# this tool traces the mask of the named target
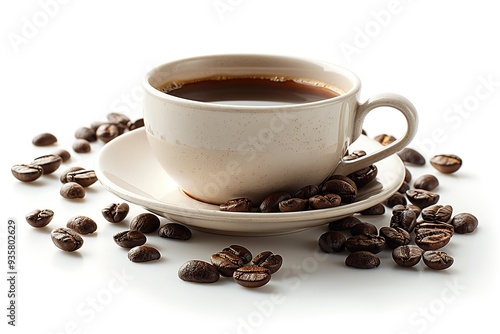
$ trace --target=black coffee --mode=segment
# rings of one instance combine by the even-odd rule
[[[291,79],[259,78],[248,77],[238,78],[216,77],[212,78],[182,83],[167,83],[160,87],[159,90],[173,96],[203,102],[210,102],[234,105],[261,105],[266,106],[271,105],[294,104],[313,102],[335,97],[341,94],[331,89],[325,84],[319,82],[311,83]]]

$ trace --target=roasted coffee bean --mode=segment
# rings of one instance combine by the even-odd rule
[[[280,202],[291,198],[290,194],[286,192],[276,192],[266,197],[262,202],[259,207],[259,211],[266,213],[275,212],[279,212],[279,204]]]
[[[104,218],[108,221],[112,223],[117,223],[122,221],[125,219],[129,212],[129,205],[126,203],[111,203],[101,210],[101,212]]]
[[[60,189],[60,195],[65,198],[70,199],[79,199],[84,198],[86,193],[84,188],[79,184],[75,182],[68,182],[64,184],[63,184],[61,188]]]
[[[71,158],[71,153],[64,149],[61,149],[54,152],[54,154],[60,156],[62,160],[62,162],[66,162],[67,161]]]
[[[247,266],[239,268],[233,273],[233,278],[235,282],[242,286],[249,288],[255,288],[263,286],[269,282],[271,278],[271,274],[269,269],[258,266],[250,265],[252,266]]]
[[[177,223],[167,223],[159,228],[158,230],[158,234],[160,237],[173,239],[184,240],[188,240],[190,239],[192,235],[191,230],[187,227],[181,224]]]
[[[97,137],[96,132],[94,129],[87,127],[79,127],[75,132],[75,138],[78,139],[83,139],[87,141],[88,142],[93,142],[97,141]]]
[[[93,184],[98,180],[96,174],[94,170],[87,170],[83,169],[83,170],[72,171],[67,173],[66,176],[66,181],[69,182],[75,182],[79,184],[83,187],[87,187]]]
[[[424,263],[430,268],[436,270],[443,270],[448,268],[452,266],[454,262],[454,259],[444,251],[425,251],[422,256]]]
[[[251,252],[246,248],[244,246],[238,245],[230,245],[230,246],[223,249],[222,251],[226,251],[234,254],[241,258],[244,264],[251,262],[253,257]]]
[[[62,159],[60,156],[52,154],[48,154],[48,155],[41,156],[34,159],[31,163],[31,165],[36,165],[42,167],[43,170],[43,174],[50,174],[57,170],[59,168],[62,163]]]
[[[362,234],[368,234],[377,235],[378,231],[377,227],[373,224],[366,222],[361,222],[361,223],[354,225],[350,230],[350,232],[352,236]]]
[[[383,204],[379,203],[371,207],[361,211],[360,214],[365,215],[383,215],[385,212],[385,208]]]
[[[309,203],[308,199],[294,198],[290,198],[279,203],[279,211],[284,212],[290,212],[303,211],[307,209],[309,205]]]
[[[378,267],[380,264],[380,260],[377,255],[367,251],[357,251],[352,253],[347,256],[345,262],[346,266],[352,267],[360,269],[372,269]]]
[[[85,170],[83,167],[75,166],[69,168],[62,173],[61,174],[59,180],[60,178],[61,183],[64,183],[62,184],[69,182],[69,181],[67,178],[67,174],[70,174],[68,173],[78,171]]]
[[[431,191],[438,187],[439,185],[439,181],[434,175],[430,174],[425,174],[416,179],[413,185],[415,189],[422,189],[426,190]]]
[[[329,223],[328,227],[330,231],[331,230],[338,231],[349,230],[354,226],[362,221],[358,218],[353,216],[348,216],[335,221]]]
[[[138,246],[144,245],[146,243],[147,239],[145,235],[142,232],[134,230],[126,230],[128,231],[123,231],[118,233],[113,236],[113,239],[118,246],[125,248],[132,248]]]
[[[451,224],[443,223],[434,223],[425,222],[417,224],[415,228],[415,242],[418,246],[424,250],[436,250],[441,248],[447,245],[451,239],[454,233],[454,229]]]
[[[346,176],[350,179],[354,181],[358,189],[368,184],[374,180],[378,174],[378,169],[375,165],[371,165],[367,167],[354,172]]]
[[[411,189],[406,192],[406,195],[409,201],[413,204],[423,209],[423,208],[436,204],[439,200],[440,197],[439,194],[429,191],[421,189]]]
[[[403,162],[414,165],[421,166],[425,165],[426,161],[424,157],[419,152],[414,149],[406,147],[397,153]]]
[[[91,129],[96,132],[99,127],[104,124],[107,124],[107,122],[101,121],[95,121],[91,123],[90,126]]]
[[[120,130],[116,124],[104,123],[98,127],[96,131],[96,135],[98,139],[105,143],[107,143],[120,135]]]
[[[304,199],[308,199],[318,194],[319,194],[319,187],[316,185],[308,185],[298,190],[297,193],[295,193],[294,197]]]
[[[454,231],[457,233],[461,234],[470,233],[476,230],[476,229],[478,225],[478,219],[473,215],[469,213],[460,213],[456,215],[455,215],[451,221],[451,225],[454,227]]]
[[[190,260],[185,263],[179,268],[178,272],[178,276],[181,280],[189,282],[200,283],[213,283],[218,281],[220,277],[220,274],[215,266],[207,262],[199,260]]]
[[[398,193],[405,194],[406,194],[406,191],[410,189],[410,188],[409,184],[405,181],[404,181],[398,190]]]
[[[71,229],[77,232],[77,233],[85,235],[94,233],[97,229],[97,225],[94,220],[88,217],[84,216],[76,216],[67,221],[66,227]]]
[[[28,223],[32,226],[38,228],[40,228],[48,225],[51,221],[53,219],[54,213],[52,210],[47,209],[41,210],[37,209],[27,214],[25,218]]]
[[[462,159],[456,155],[448,154],[439,154],[441,155],[436,155],[431,158],[430,162],[433,167],[440,172],[447,174],[453,173],[457,171],[462,165]]]
[[[422,249],[415,245],[403,245],[394,249],[392,253],[392,257],[395,262],[400,266],[406,267],[410,267],[414,266],[419,263],[423,253]]]
[[[319,188],[319,191],[323,185],[327,182],[333,180],[338,180],[346,182],[357,191],[357,187],[355,182],[353,180],[346,176],[338,174],[334,174],[330,176],[329,177],[324,183],[323,182]]]
[[[345,241],[345,245],[346,249],[350,252],[363,251],[367,251],[375,254],[381,252],[385,247],[385,240],[383,237],[372,234],[362,234],[358,235],[352,236]]]
[[[385,226],[380,228],[379,235],[383,237],[387,246],[392,249],[394,249],[400,246],[409,244],[411,240],[410,233],[404,229],[400,227],[391,227]]]
[[[59,248],[64,251],[70,252],[75,251],[82,247],[83,243],[84,242],[82,238],[78,233],[71,229],[67,228],[56,228],[51,233],[51,238],[54,244]]]
[[[259,266],[265,268],[269,270],[271,274],[273,274],[278,271],[281,267],[283,262],[283,259],[281,255],[274,254],[270,251],[265,251],[256,255],[252,260],[252,264],[256,266]]]
[[[32,144],[36,146],[48,146],[53,144],[57,142],[57,137],[50,133],[42,133],[40,134],[35,136],[32,140]]]
[[[145,234],[154,233],[160,226],[160,219],[155,215],[151,213],[143,213],[134,217],[130,223],[130,230],[137,230]]]
[[[84,139],[77,139],[73,142],[72,147],[73,151],[77,153],[88,153],[91,151],[91,147],[90,142]]]
[[[43,175],[43,169],[41,166],[33,165],[22,164],[18,164],[11,167],[11,172],[15,178],[16,177],[19,180],[23,182],[31,182],[36,180],[41,176]]]
[[[323,233],[320,237],[318,241],[319,246],[322,251],[326,253],[330,253],[339,252],[343,251],[345,248],[345,244],[346,238],[344,234],[340,232],[331,230]]]
[[[220,251],[211,255],[211,262],[217,269],[221,275],[227,277],[231,277],[235,270],[243,266],[244,264],[243,260],[238,256],[231,252],[225,251]]]
[[[423,209],[421,213],[422,215],[423,220],[433,222],[444,222],[444,223],[448,222],[451,218],[453,210],[451,206],[449,205],[433,205]]]
[[[144,127],[144,120],[145,119],[141,118],[134,121],[135,122],[130,121],[127,125],[128,130],[132,131],[133,130],[143,127]]]
[[[366,151],[362,150],[356,150],[351,153],[346,152],[346,154],[343,158],[344,161],[348,161],[357,159],[366,155]]]
[[[341,202],[345,204],[353,203],[355,201],[357,193],[357,188],[355,185],[353,188],[352,184],[347,181],[339,179],[331,179],[325,183],[321,186],[320,191],[323,194],[335,194],[341,197]]]
[[[391,218],[390,223],[390,227],[394,228],[398,227],[403,229],[410,233],[414,230],[417,222],[416,217],[417,217],[414,211],[403,206],[399,207],[398,205],[398,209],[393,209]]]
[[[130,123],[130,118],[124,114],[115,112],[112,112],[107,114],[107,120],[111,123],[120,124],[125,127]]]
[[[252,201],[248,198],[235,198],[237,199],[232,199],[224,203],[220,204],[219,208],[221,211],[238,212],[248,212],[252,211],[253,205]]]
[[[157,260],[159,260],[161,256],[160,252],[155,248],[151,246],[143,245],[139,245],[141,246],[136,246],[130,249],[128,253],[128,257],[130,261],[138,263],[139,262],[147,262]]]
[[[406,166],[405,169],[405,175],[404,182],[410,183],[410,182],[412,179],[412,175],[408,168]]]
[[[308,199],[309,206],[313,209],[323,209],[336,207],[340,205],[342,200],[340,196],[336,194],[328,194],[324,195],[317,195],[313,196]]]
[[[387,207],[391,208],[397,205],[406,205],[407,201],[405,196],[402,194],[398,192],[395,192],[395,193],[388,198],[388,199],[383,202]]]
[[[374,140],[378,142],[384,146],[386,146],[395,141],[396,141],[396,138],[394,136],[386,134],[381,134],[374,137]]]
[[[421,208],[417,206],[412,204],[407,204],[409,205],[397,205],[393,207],[392,208],[393,212],[403,210],[410,210],[414,212],[416,217],[417,218],[418,218],[422,210]]]

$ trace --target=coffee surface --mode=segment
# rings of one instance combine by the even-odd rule
[[[318,82],[314,83],[302,82],[298,80],[279,78],[249,78],[217,78],[181,83],[168,83],[159,88],[159,90],[174,96],[202,102],[209,102],[233,105],[265,106],[274,105],[298,104],[318,101],[335,97],[341,94],[329,88],[324,84]]]

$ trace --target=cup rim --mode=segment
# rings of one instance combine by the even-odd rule
[[[213,110],[214,107],[221,111],[229,111],[237,109],[241,111],[247,111],[256,110],[263,111],[267,110],[274,111],[282,109],[291,110],[319,106],[346,99],[358,93],[361,87],[361,82],[357,75],[345,67],[324,61],[314,59],[275,54],[247,53],[228,53],[224,54],[211,54],[171,60],[156,66],[147,72],[143,79],[142,86],[145,91],[155,97],[161,100],[166,100],[172,103],[185,105],[187,103],[198,109],[206,109]],[[173,65],[177,63],[182,63],[213,58],[221,58],[223,57],[254,58],[295,61],[305,62],[315,65],[321,66],[330,71],[337,73],[350,81],[352,85],[350,89],[338,96],[317,101],[304,103],[262,106],[221,104],[214,102],[206,102],[187,99],[163,93],[152,85],[149,80],[162,68]]]

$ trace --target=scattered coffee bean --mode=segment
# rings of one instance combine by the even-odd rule
[[[340,232],[331,230],[323,233],[320,237],[318,241],[319,246],[322,251],[326,253],[331,253],[340,252],[345,249],[345,244],[346,238],[344,234]]]
[[[237,212],[248,212],[252,211],[253,205],[252,201],[248,198],[235,198],[237,199],[232,199],[224,203],[220,204],[220,210],[222,211]]]
[[[114,235],[113,239],[118,246],[125,248],[132,248],[138,246],[144,245],[146,243],[147,239],[145,235],[142,232],[134,230],[129,230],[121,232],[120,232]]]
[[[244,264],[243,260],[240,257],[233,253],[228,251],[220,251],[211,255],[211,262],[217,269],[221,275],[227,277],[231,277],[235,270],[243,266]]]
[[[431,223],[426,222],[418,224],[415,228],[415,242],[418,246],[424,250],[436,250],[441,248],[447,245],[451,239],[454,233],[454,229],[452,225],[445,223]]]
[[[69,181],[67,178],[67,174],[71,172],[83,170],[85,169],[83,167],[75,166],[74,166],[69,168],[62,173],[61,172],[60,179],[61,183],[64,183],[62,184],[69,182]]]
[[[349,252],[366,251],[370,252],[375,254],[381,252],[385,247],[385,239],[380,236],[372,234],[359,234],[361,235],[350,236],[345,242],[345,247]]]
[[[374,140],[378,142],[384,146],[386,146],[395,141],[396,141],[396,138],[394,136],[386,134],[381,134],[374,137]]]
[[[352,185],[353,184],[345,180],[337,179],[331,179],[325,183],[321,186],[320,191],[323,194],[335,194],[341,197],[341,203],[347,204],[352,203],[355,201],[357,193],[357,187]]]
[[[451,221],[451,225],[454,227],[454,231],[460,234],[471,233],[476,230],[476,229],[478,225],[478,219],[473,215],[469,213],[460,213],[456,215],[455,215]]]
[[[223,251],[231,252],[241,258],[244,264],[251,262],[253,257],[251,252],[245,247],[240,245],[230,245],[230,246],[223,249]]]
[[[77,139],[73,142],[72,147],[73,151],[77,153],[89,153],[91,150],[91,146],[89,142],[85,139]]]
[[[96,174],[94,170],[88,170],[82,169],[84,170],[71,171],[66,174],[66,178],[67,182],[75,182],[79,184],[83,187],[88,187],[93,184],[98,180]]]
[[[405,173],[404,182],[409,183],[412,179],[412,175],[408,168],[405,165]]]
[[[395,193],[388,198],[388,199],[383,202],[387,207],[391,208],[397,205],[406,205],[407,201],[405,196],[402,194],[398,192],[395,192]]]
[[[132,121],[127,124],[127,129],[131,131],[139,128],[144,127],[144,122],[143,118],[139,118],[141,119],[138,119],[133,122]]]
[[[94,142],[97,141],[97,137],[96,132],[95,130],[88,127],[79,127],[75,132],[75,138],[78,139],[83,139],[90,143],[90,142]]]
[[[160,237],[181,240],[188,240],[191,238],[192,234],[191,230],[187,227],[181,224],[177,223],[167,223],[159,228],[158,230],[158,234]]]
[[[83,243],[84,242],[82,238],[78,233],[71,229],[67,228],[56,228],[51,233],[51,238],[54,244],[59,248],[64,251],[70,252],[75,251],[82,247]]]
[[[76,216],[68,220],[66,227],[71,229],[77,232],[77,233],[85,235],[94,233],[97,229],[97,225],[94,220],[88,217],[84,216]]]
[[[372,269],[378,267],[380,264],[380,260],[377,255],[367,251],[357,251],[352,253],[347,256],[345,262],[346,266],[352,267],[360,269]]]
[[[406,147],[397,153],[403,162],[414,165],[421,166],[425,165],[426,161],[424,157],[419,152],[414,149]]]
[[[295,198],[290,198],[279,203],[279,211],[284,212],[290,212],[303,211],[307,209],[309,205],[309,201],[307,199]]]
[[[340,205],[342,200],[340,196],[336,194],[328,194],[324,195],[317,195],[313,196],[308,199],[309,206],[313,209],[323,209],[336,207]]]
[[[424,263],[430,268],[436,270],[443,270],[448,268],[452,266],[454,262],[454,259],[444,251],[425,251],[422,256]]]
[[[256,266],[259,266],[265,268],[269,270],[271,274],[273,274],[278,271],[281,267],[283,262],[283,260],[282,256],[275,254],[274,254],[270,251],[264,251],[255,256],[252,260],[252,264]]]
[[[420,262],[423,253],[422,249],[415,245],[403,245],[394,249],[392,253],[392,257],[395,262],[400,266],[405,267],[410,267],[414,266]]]
[[[404,229],[400,227],[393,227],[385,226],[380,228],[379,235],[385,239],[386,246],[390,248],[394,249],[400,246],[407,245],[410,243],[411,239],[410,233]]]
[[[397,192],[403,194],[405,194],[407,190],[411,189],[410,188],[409,184],[405,181],[403,181],[402,185],[400,187]]]
[[[462,165],[462,159],[456,155],[448,154],[439,154],[441,155],[436,155],[431,158],[430,162],[433,167],[440,172],[447,174],[453,173],[457,171]]]
[[[279,204],[280,202],[291,198],[290,194],[286,192],[278,192],[270,195],[265,198],[262,202],[259,207],[259,210],[264,213],[277,212],[279,212]]]
[[[178,277],[184,281],[190,282],[201,283],[213,283],[219,280],[220,276],[219,272],[215,266],[207,262],[199,260],[190,260],[185,263],[179,268],[178,273]]]
[[[68,182],[64,184],[63,184],[60,190],[60,195],[65,198],[70,199],[80,199],[85,197],[85,189],[79,184],[75,182]]]
[[[242,286],[249,288],[254,288],[261,287],[268,283],[271,278],[271,274],[269,269],[258,266],[251,265],[249,266],[241,267],[234,271],[233,278],[235,282]]]
[[[124,114],[115,112],[112,112],[107,114],[107,118],[110,123],[119,124],[123,127],[128,127],[128,125],[130,122],[130,118]]]
[[[35,136],[32,140],[32,144],[36,146],[48,146],[53,144],[57,142],[57,137],[50,133],[42,133],[40,134]]]
[[[12,166],[11,171],[14,177],[23,182],[31,182],[36,180],[41,176],[43,175],[43,169],[41,166],[24,164],[19,164]]]
[[[360,214],[365,215],[383,215],[385,212],[385,207],[383,204],[379,203],[371,207],[361,211]]]
[[[415,189],[422,189],[426,190],[431,191],[438,187],[439,186],[439,182],[437,178],[434,175],[430,174],[425,174],[416,179],[413,185]]]
[[[308,185],[298,190],[294,197],[304,199],[308,199],[318,194],[319,194],[319,187],[316,185]]]
[[[154,233],[160,226],[160,219],[155,215],[151,213],[143,213],[134,217],[130,223],[130,230],[137,230],[145,234]]]
[[[368,184],[374,180],[378,174],[378,169],[375,165],[371,165],[369,166],[352,173],[348,175],[348,179],[349,178],[354,181],[357,187],[360,188]]]
[[[411,189],[406,192],[406,195],[409,201],[413,204],[421,208],[423,208],[436,204],[439,200],[440,197],[439,194],[429,191],[421,189]]]
[[[349,230],[354,226],[362,221],[358,218],[353,216],[348,216],[335,221],[329,223],[328,227],[330,231],[331,230],[338,231]]]
[[[410,233],[414,230],[417,222],[416,218],[417,216],[413,210],[407,208],[406,206],[401,205],[399,206],[395,206],[392,212],[390,223],[390,227],[394,228],[398,227],[403,229]]]
[[[48,225],[51,221],[53,219],[54,213],[52,210],[47,209],[41,210],[37,209],[27,214],[25,218],[28,223],[32,226],[38,228],[40,228]]]
[[[355,182],[350,178],[346,176],[338,174],[334,174],[330,176],[329,176],[327,180],[321,184],[321,185],[319,188],[320,193],[321,193],[321,189],[326,182],[334,180],[338,180],[346,182],[353,188],[357,190],[357,186]],[[324,193],[329,191],[326,190]]]
[[[407,204],[409,205],[397,205],[392,208],[394,213],[394,211],[402,210],[406,210],[405,209],[413,211],[415,214],[416,218],[418,218],[422,210],[421,208],[417,206],[412,204]]]
[[[98,139],[105,143],[107,143],[120,135],[120,130],[116,124],[104,123],[98,127],[96,131],[96,135]]]
[[[157,260],[159,260],[161,256],[160,252],[155,248],[151,246],[143,245],[139,245],[141,246],[136,246],[130,249],[128,253],[128,257],[130,261],[138,263],[141,262],[147,262]]]
[[[112,223],[117,223],[122,221],[125,219],[129,212],[129,205],[126,203],[111,203],[101,210],[101,212],[104,218],[108,221]]]
[[[423,209],[421,213],[422,215],[423,220],[431,222],[444,222],[444,223],[448,222],[451,218],[453,210],[451,206],[449,205],[433,205]]]
[[[42,167],[43,171],[43,174],[50,174],[52,173],[58,169],[62,163],[62,159],[60,156],[52,154],[48,154],[48,155],[41,156],[36,158],[32,161],[30,165],[36,165]]]
[[[60,156],[62,160],[62,162],[67,162],[71,157],[71,153],[64,149],[61,149],[54,152],[54,154]]]
[[[362,222],[353,226],[350,230],[350,232],[352,236],[362,234],[368,234],[377,235],[378,231],[377,227],[373,224],[366,222]]]

